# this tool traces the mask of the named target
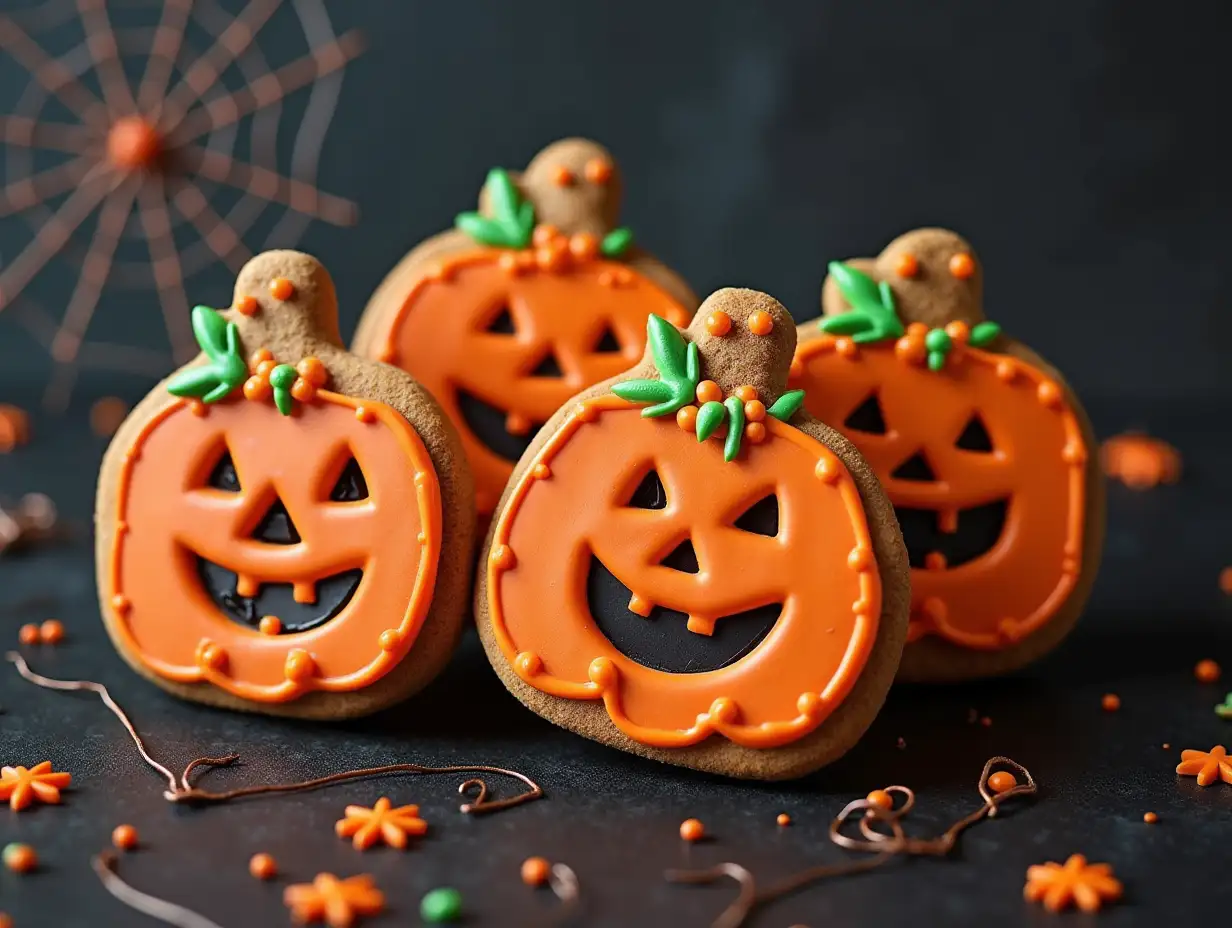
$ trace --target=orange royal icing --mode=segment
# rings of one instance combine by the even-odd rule
[[[1004,528],[991,549],[965,563],[947,568],[944,558],[929,558],[912,570],[912,612],[909,641],[931,633],[967,648],[993,650],[1009,646],[1045,625],[1068,598],[1080,575],[1083,546],[1087,447],[1080,427],[1059,386],[1026,361],[957,345],[941,371],[932,371],[891,342],[861,345],[847,355],[839,352],[836,338],[824,337],[802,343],[796,353],[791,386],[805,389],[805,406],[813,415],[843,431],[867,459],[896,507],[935,511],[939,533],[959,531],[962,510],[999,501],[1007,502]],[[872,397],[879,406],[884,427],[878,434],[847,425],[848,417]],[[992,451],[971,451],[955,446],[975,415],[991,439]],[[894,476],[896,469],[921,455],[935,479],[908,479]]]
[[[877,633],[881,588],[864,510],[853,480],[835,455],[805,433],[771,418],[764,423],[774,440],[744,449],[739,460],[724,463],[722,442],[700,442],[670,419],[643,419],[640,408],[610,394],[578,404],[515,485],[497,524],[487,570],[489,615],[496,641],[520,678],[541,691],[569,699],[602,700],[613,723],[630,738],[657,747],[685,747],[718,733],[743,746],[765,748],[791,743],[816,728],[842,702],[863,670]],[[779,621],[753,651],[715,671],[667,674],[628,659],[600,632],[588,606],[586,580],[592,554],[633,593],[632,613],[646,615],[655,604],[687,614],[689,630],[708,635],[723,617],[766,604],[782,603]],[[780,529],[774,538],[734,529],[731,521],[771,492],[778,497]],[[626,507],[627,497],[653,466],[668,493],[665,509],[649,510]],[[674,570],[659,561],[685,539],[692,539],[700,569],[696,575]]]
[[[432,393],[458,428],[476,484],[480,515],[492,512],[515,463],[491,450],[467,425],[458,396],[462,390],[504,413],[514,435],[540,426],[568,399],[586,387],[622,373],[641,359],[645,345],[647,317],[653,312],[683,327],[690,315],[659,286],[619,262],[575,257],[587,252],[543,225],[536,230],[536,247],[526,251],[482,249],[457,255],[432,266],[411,288],[397,312],[389,315],[375,344],[375,356],[408,371]],[[508,312],[513,331],[489,331],[495,320]],[[610,336],[619,350],[597,350]],[[534,373],[546,361],[549,373]]]
[[[431,603],[441,546],[442,516],[438,481],[429,455],[417,433],[397,411],[380,402],[319,390],[311,403],[296,404],[292,415],[281,415],[271,403],[246,401],[237,395],[207,407],[177,398],[149,417],[126,450],[119,478],[114,539],[107,557],[105,601],[129,653],[157,675],[181,683],[208,682],[242,698],[264,702],[285,702],[311,690],[354,691],[375,682],[410,651]],[[312,602],[318,580],[359,567],[364,573],[348,603],[332,619],[303,632],[272,634],[273,622],[249,629],[223,615],[203,587],[195,564],[199,556],[237,574],[237,594],[252,597],[263,583],[292,583],[297,601]],[[281,501],[303,540],[293,544],[272,544],[250,537],[275,500]],[[331,487],[353,455],[370,490],[367,499],[331,502]],[[230,453],[241,488],[232,493],[207,486],[207,478],[224,453]]]

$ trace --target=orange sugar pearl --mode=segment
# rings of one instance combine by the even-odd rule
[[[259,302],[249,294],[236,299],[234,308],[243,315],[248,316],[254,316],[259,310]]]
[[[1,856],[6,867],[16,873],[26,873],[35,869],[38,864],[38,855],[30,845],[15,843],[10,843],[4,847]]]
[[[682,407],[677,413],[676,418],[678,426],[685,431],[692,432],[696,430],[697,407],[690,405]]]
[[[323,363],[318,358],[309,356],[300,360],[296,367],[298,375],[313,386],[318,387],[323,386],[327,378],[327,373]]]
[[[593,158],[588,161],[584,168],[584,175],[589,182],[600,185],[605,184],[611,179],[613,172],[613,166],[608,160],[600,158]]]
[[[947,324],[944,329],[954,343],[965,344],[969,341],[970,333],[969,327],[964,321],[956,320]]]
[[[1219,680],[1221,673],[1221,666],[1216,662],[1209,659],[1205,659],[1198,662],[1194,669],[1194,675],[1197,680],[1203,683],[1213,683]]]
[[[1159,818],[1157,814],[1153,812],[1148,812],[1144,814],[1143,819],[1144,823],[1150,824],[1154,824],[1158,822]]]
[[[756,310],[747,318],[747,325],[750,332],[757,336],[764,336],[770,334],[774,326],[773,318],[767,312],[760,310]]]
[[[760,423],[765,418],[766,412],[766,406],[759,400],[753,399],[745,402],[744,407],[744,413],[747,420],[752,423]]]
[[[738,398],[744,403],[748,403],[759,399],[759,393],[753,386],[745,384],[740,386],[735,389],[734,394]]]
[[[139,842],[139,838],[138,833],[135,827],[129,824],[123,824],[116,827],[113,831],[111,837],[112,843],[117,849],[129,851],[135,849]]]
[[[268,361],[273,362],[273,356],[269,349],[262,348],[253,352],[249,359],[249,366],[254,370],[262,363]]]
[[[552,180],[555,185],[564,187],[571,186],[574,182],[575,178],[571,170],[564,165],[556,165],[552,170]]]
[[[554,225],[548,224],[540,224],[535,226],[532,235],[532,245],[538,248],[548,246],[560,235],[559,231]]]
[[[246,380],[243,387],[244,396],[251,401],[258,401],[263,400],[271,394],[272,390],[268,380],[256,375],[252,375]]]
[[[702,822],[697,819],[692,818],[686,820],[680,825],[679,832],[682,839],[689,842],[695,842],[701,840],[705,834],[705,828]]]
[[[296,293],[295,288],[291,281],[285,278],[275,278],[269,285],[271,295],[277,300],[284,301],[291,299]]]
[[[293,398],[300,402],[308,402],[315,398],[317,388],[302,377],[297,377],[293,383],[291,389],[291,394]]]
[[[270,375],[277,365],[273,359],[263,359],[255,366],[254,375],[268,381]]]
[[[278,635],[281,631],[281,621],[277,616],[271,615],[266,615],[261,618],[259,622],[258,629],[262,634],[270,636]]]
[[[53,619],[48,619],[43,622],[40,627],[39,632],[42,643],[52,645],[58,644],[64,639],[65,631],[63,624],[59,620]]]
[[[598,254],[600,245],[599,239],[591,233],[582,232],[572,235],[569,239],[569,250],[572,255],[580,260],[588,260],[593,258]]]
[[[1121,705],[1121,701],[1118,695],[1111,693],[1103,695],[1101,702],[1102,707],[1105,711],[1114,712],[1120,709]]]
[[[889,792],[885,790],[878,789],[872,791],[866,796],[866,800],[870,805],[885,811],[892,809],[893,805],[893,799]]]
[[[531,886],[542,886],[548,882],[551,866],[548,860],[542,857],[529,857],[521,864],[521,878],[524,884]]]
[[[988,779],[987,785],[993,792],[998,794],[1006,792],[1017,786],[1018,782],[1014,774],[1008,771],[1003,770],[994,772]]]
[[[767,435],[765,426],[762,422],[752,421],[746,424],[745,429],[745,438],[752,444],[758,444],[763,443]]]
[[[250,858],[249,865],[249,872],[255,878],[262,880],[272,879],[277,873],[277,867],[275,859],[269,853],[257,853]]]
[[[722,337],[728,334],[731,328],[732,324],[730,316],[726,312],[720,311],[715,311],[708,314],[705,320],[705,326],[708,333],[713,336],[718,337]]]
[[[968,279],[974,274],[975,268],[974,260],[970,254],[963,252],[953,254],[949,261],[948,266],[951,275],[957,279],[963,280]]]
[[[783,827],[790,825],[792,821],[790,816],[785,813],[780,813],[776,818],[776,822],[778,826]]]
[[[919,262],[915,255],[907,252],[899,256],[895,266],[895,272],[899,277],[906,278],[913,278],[918,274],[919,268]]]
[[[696,397],[699,403],[716,402],[723,400],[723,393],[721,388],[712,380],[703,380],[698,385],[696,389]]]
[[[20,626],[18,637],[21,644],[30,645],[38,644],[41,640],[41,635],[39,627],[34,624],[30,623]]]

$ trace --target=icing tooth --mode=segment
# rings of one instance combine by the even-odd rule
[[[312,581],[306,581],[302,582],[296,582],[293,586],[293,598],[295,602],[303,604],[312,604],[317,602],[316,584]]]
[[[253,577],[247,574],[239,573],[236,579],[236,595],[242,598],[250,599],[256,597],[260,590],[260,583]]]

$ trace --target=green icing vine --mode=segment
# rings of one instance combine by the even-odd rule
[[[530,246],[535,223],[534,205],[523,198],[506,170],[493,168],[488,175],[484,186],[493,212],[491,217],[475,212],[460,213],[455,220],[456,227],[482,244],[497,247],[520,249]]]
[[[842,314],[823,318],[819,327],[828,334],[850,336],[854,342],[863,344],[901,337],[905,331],[897,315],[892,291],[887,281],[876,282],[868,275],[841,262],[831,262],[827,268],[852,310]],[[953,347],[953,340],[944,328],[932,328],[925,335],[928,368],[933,371],[942,370]],[[1002,331],[996,322],[984,321],[975,325],[971,330],[968,342],[973,347],[982,348],[994,341]]]
[[[236,323],[226,321],[220,313],[206,306],[196,306],[191,313],[192,330],[198,344],[207,357],[209,363],[188,369],[172,377],[167,384],[167,390],[175,396],[198,398],[207,404],[221,400],[243,384],[248,375],[247,366],[240,352],[238,330]]]
[[[295,367],[284,363],[276,366],[270,373],[269,381],[272,388],[275,405],[281,414],[290,415],[292,411],[292,404],[293,398],[290,390],[298,375]]]

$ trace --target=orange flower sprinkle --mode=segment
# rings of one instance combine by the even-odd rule
[[[745,402],[744,407],[744,413],[747,420],[752,423],[759,423],[764,420],[766,413],[766,409],[764,405],[760,400],[753,399]]]
[[[716,337],[722,337],[728,334],[731,328],[732,324],[730,317],[726,312],[720,311],[714,311],[707,315],[705,322],[706,329],[709,334]]]
[[[1221,674],[1221,668],[1219,664],[1213,660],[1205,659],[1198,662],[1194,669],[1194,676],[1199,682],[1206,683],[1213,683],[1219,681]]]
[[[34,849],[30,845],[15,843],[10,843],[3,848],[2,856],[5,866],[10,870],[16,873],[26,873],[35,869],[38,865],[38,857]]]
[[[328,376],[325,366],[318,358],[310,356],[300,360],[296,367],[297,374],[314,387],[323,387]]]
[[[1225,783],[1232,784],[1232,761],[1223,745],[1216,745],[1209,751],[1183,750],[1181,754],[1181,762],[1176,769],[1176,773],[1185,776],[1195,776],[1199,786],[1205,787],[1221,780]]]
[[[63,625],[59,620],[53,619],[49,619],[41,623],[39,630],[40,639],[43,644],[55,645],[62,642],[65,636],[65,630]]]
[[[254,878],[262,880],[269,880],[277,876],[277,865],[273,856],[267,853],[256,853],[249,860],[249,872]]]
[[[774,326],[773,319],[768,312],[757,310],[750,315],[747,320],[747,325],[751,333],[757,336],[765,336],[770,334]]]
[[[346,806],[345,817],[336,823],[335,830],[339,837],[353,837],[353,846],[359,850],[366,850],[379,841],[399,849],[404,849],[408,842],[408,835],[419,836],[427,832],[427,822],[418,817],[419,808],[416,804],[394,808],[388,797],[381,797],[371,809],[355,805]]]
[[[1114,878],[1111,865],[1105,863],[1089,864],[1082,855],[1076,854],[1070,856],[1064,865],[1053,862],[1028,867],[1024,896],[1028,901],[1040,902],[1051,912],[1061,911],[1075,904],[1083,911],[1089,913],[1097,912],[1104,902],[1118,900],[1122,894],[1122,884]]]
[[[69,786],[71,782],[71,774],[64,772],[53,772],[51,761],[44,761],[29,769],[21,766],[4,766],[0,771],[0,802],[7,799],[13,811],[20,811],[30,806],[35,800],[47,804],[58,804],[60,800],[60,790]]]
[[[524,884],[531,886],[541,886],[547,883],[550,875],[551,864],[543,857],[530,857],[525,860],[521,867],[521,878]]]
[[[268,380],[268,376],[264,377],[253,375],[246,379],[243,388],[243,392],[246,398],[252,401],[261,401],[269,397],[273,391]]]
[[[369,874],[340,879],[330,873],[321,873],[309,884],[289,885],[284,892],[284,903],[291,911],[292,920],[301,923],[324,921],[332,928],[349,928],[362,916],[378,916],[384,909],[384,897]]]
[[[139,836],[135,827],[129,824],[123,824],[116,827],[112,832],[111,839],[114,846],[118,849],[128,851],[135,849],[139,842]]]
[[[1008,771],[1002,770],[994,773],[988,778],[987,785],[994,793],[999,794],[1009,791],[1017,786],[1018,782],[1014,774]]]
[[[560,235],[559,231],[554,225],[548,224],[539,224],[534,227],[532,234],[532,245],[537,248],[550,246]]]
[[[687,842],[696,842],[702,839],[705,835],[705,828],[702,822],[694,818],[690,818],[682,822],[679,829],[680,837]]]
[[[286,301],[292,299],[296,292],[295,288],[291,281],[285,278],[276,278],[270,282],[270,292],[274,299],[281,301]]]

